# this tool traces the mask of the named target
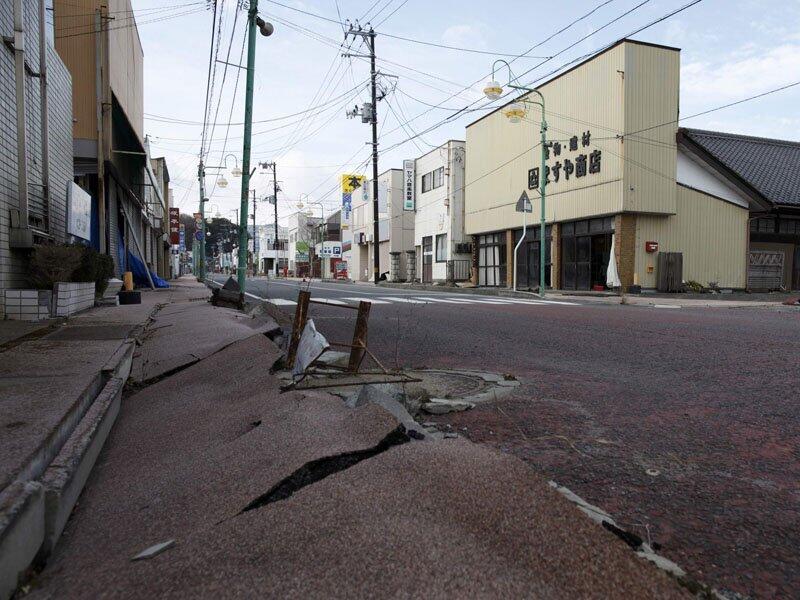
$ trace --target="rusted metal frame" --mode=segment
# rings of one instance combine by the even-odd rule
[[[358,372],[366,352],[367,344],[368,321],[371,303],[364,301],[359,301],[358,312],[355,326],[348,366],[349,370],[353,372]]]
[[[300,290],[294,318],[291,338],[289,348],[287,355],[287,363],[290,367],[294,364],[299,343],[302,332],[305,326],[308,314],[308,307],[310,300],[310,292]]]
[[[298,390],[317,389],[335,387],[350,387],[360,385],[370,385],[388,383],[407,383],[420,382],[423,380],[416,378],[400,378],[396,379],[364,382],[352,382],[340,383],[334,382],[311,386],[296,387],[296,381],[282,389],[286,390],[290,387],[293,387]]]

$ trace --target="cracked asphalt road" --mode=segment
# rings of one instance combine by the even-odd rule
[[[586,303],[580,306],[474,305],[392,303],[373,305],[370,320],[370,347],[385,364],[419,367],[453,367],[513,373],[523,383],[513,395],[445,419],[471,439],[521,457],[539,471],[611,513],[622,526],[661,546],[661,553],[678,563],[693,577],[716,588],[756,597],[792,597],[800,587],[800,418],[797,408],[800,391],[800,313],[795,309],[666,309]],[[327,338],[347,342],[352,334],[352,312],[314,304],[311,315]],[[313,283],[315,297],[400,296],[413,292],[354,285]],[[297,283],[270,286],[269,296],[296,299]],[[266,283],[254,280],[247,289],[257,295],[267,295]]]

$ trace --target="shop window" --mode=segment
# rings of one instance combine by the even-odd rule
[[[504,286],[506,275],[506,252],[505,235],[501,233],[495,234],[482,235],[478,237],[478,284],[482,286]]]
[[[435,258],[436,262],[445,262],[447,259],[447,234],[440,234],[436,235],[436,239]]]

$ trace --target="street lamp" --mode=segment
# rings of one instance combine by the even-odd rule
[[[250,167],[251,153],[253,97],[256,45],[256,30],[258,29],[263,37],[270,36],[274,30],[273,26],[258,16],[258,0],[250,0],[248,12],[247,57],[245,95],[244,123],[242,161],[242,181],[240,198],[239,259],[237,265],[237,278],[241,293],[245,294],[246,282],[247,244],[247,218],[251,171]],[[243,1],[239,6],[245,6]]]
[[[539,90],[518,85],[511,82],[516,80],[507,61],[501,59],[494,62],[492,68],[492,77],[484,89],[484,94],[491,100],[498,100],[503,95],[503,88],[497,81],[495,75],[496,66],[501,63],[507,67],[508,73],[508,87],[538,95],[540,101],[534,101],[521,97],[507,106],[502,112],[512,123],[518,123],[524,119],[526,112],[525,103],[541,106],[541,163],[539,181],[539,190],[541,202],[540,237],[540,258],[539,293],[540,297],[545,297],[546,219],[545,209],[546,205],[546,160],[547,142],[546,135],[547,127],[545,115],[545,99]],[[525,208],[523,205],[523,235],[514,250],[514,290],[516,290],[517,260],[517,251],[525,238],[526,232]]]

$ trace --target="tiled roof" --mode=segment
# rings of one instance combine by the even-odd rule
[[[777,205],[800,206],[800,142],[794,142],[694,129],[681,128],[682,133],[700,146],[726,167],[735,173],[765,198]]]

